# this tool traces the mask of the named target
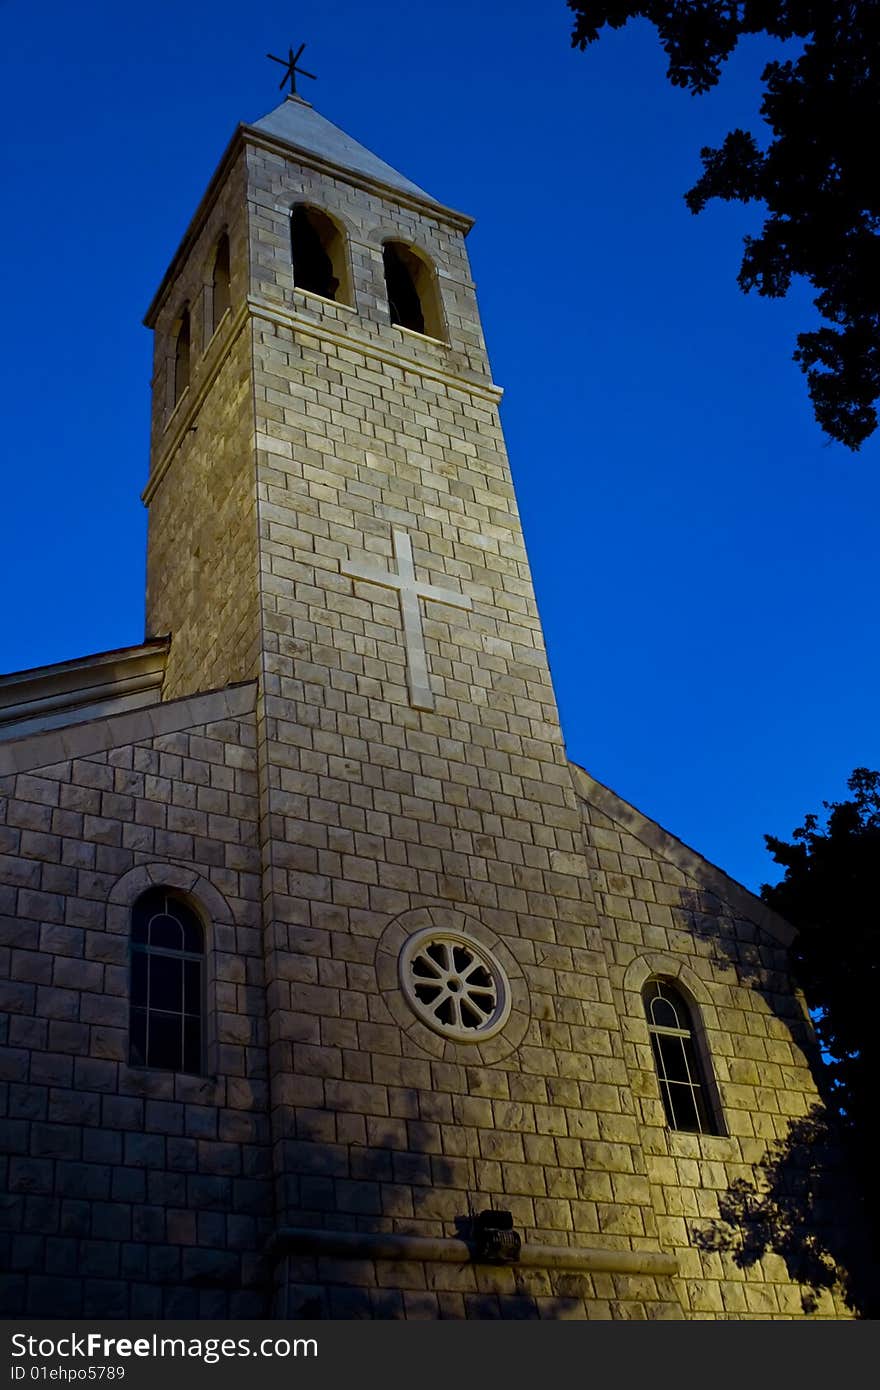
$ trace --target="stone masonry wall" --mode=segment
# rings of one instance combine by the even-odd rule
[[[846,1316],[845,1298],[796,1274],[791,1220],[783,1245],[765,1213],[781,1149],[808,1134],[817,1101],[809,1024],[786,976],[785,923],[566,759],[464,242],[469,219],[286,152],[272,138],[247,130],[196,219],[156,304],[147,612],[148,633],[173,635],[161,705],[0,745],[0,999],[3,1015],[0,1249],[4,1313],[55,1316],[671,1317],[712,1318]],[[197,1078],[128,1066],[129,912],[140,893],[160,883],[189,895],[208,922],[208,1074]],[[401,948],[419,930],[462,933],[495,955],[510,982],[511,1016],[495,1036],[452,1041],[418,1019],[400,989]],[[699,1137],[666,1128],[640,995],[652,974],[674,979],[693,1003],[725,1133]],[[409,537],[418,579],[468,597],[470,610],[419,599],[434,707],[413,707],[398,594],[345,572],[363,558],[393,571],[395,530]],[[328,210],[348,237],[353,304],[334,304],[293,286],[289,216],[297,201]],[[390,324],[381,248],[387,237],[411,243],[432,263],[447,339],[441,342]],[[491,1268],[458,1258],[474,1212],[505,1207],[533,1253],[529,1268]],[[231,307],[218,326],[205,312],[214,248],[225,229],[231,240]],[[190,384],[176,403],[169,392],[176,327],[187,304],[192,324]],[[728,1219],[745,1190],[765,1212],[759,1249]],[[409,1260],[413,1237],[434,1252]]]
[[[813,1120],[820,1101],[813,1073],[819,1059],[803,1003],[792,987],[785,950],[794,933],[761,902],[578,769],[572,769],[583,806],[590,862],[606,942],[615,1004],[624,1031],[626,1060],[661,1246],[679,1257],[679,1297],[688,1318],[785,1318],[809,1316],[852,1317],[840,1284],[826,1289],[804,1277],[814,1264],[812,1241],[834,1259],[846,1217],[827,1203],[836,1186],[846,1186],[838,1154],[821,1149],[824,1190],[809,1197]],[[724,1134],[698,1135],[670,1130],[666,1124],[641,998],[642,985],[653,975],[672,979],[691,1001],[716,1087]]]
[[[344,347],[346,339],[397,359],[490,385],[491,376],[462,229],[470,222],[426,205],[414,207],[358,185],[358,180],[316,171],[278,149],[250,146],[247,152],[251,281],[250,294],[267,308],[296,313],[302,324],[321,329],[321,336],[336,335]],[[290,214],[293,206],[302,202],[327,211],[346,232],[354,305],[331,302],[295,287],[291,251]],[[448,341],[441,343],[391,323],[384,274],[382,247],[386,238],[416,246],[432,264]],[[336,398],[350,417],[359,400],[341,395]],[[284,408],[287,399],[275,402]]]
[[[579,809],[573,795],[517,512],[460,229],[425,209],[422,215],[259,150],[249,158],[255,305],[254,350],[265,665],[259,733],[263,765],[264,905],[279,1221],[353,1231],[453,1236],[474,1208],[508,1207],[526,1238],[630,1250],[657,1249],[656,1225],[582,847]],[[514,983],[515,1011],[505,1032],[483,1045],[448,1042],[417,1021],[400,995],[395,964],[404,939],[424,925],[463,929],[497,951]],[[392,527],[409,533],[419,578],[467,593],[475,605],[469,614],[431,602],[422,607],[435,710],[418,711],[409,704],[399,606],[394,592],[345,577],[342,562],[361,553],[392,567]],[[291,199],[306,193],[312,204],[331,208],[353,231],[355,309],[343,309],[292,288],[285,220]],[[381,278],[381,239],[402,226],[439,264],[450,344],[439,344],[390,326]]]
[[[147,582],[147,634],[173,636],[163,692],[166,699],[217,688],[234,681],[253,679],[259,669],[259,617],[251,359],[246,307],[249,266],[243,158],[238,157],[208,209],[155,317],[151,473],[144,496],[149,508]],[[224,228],[230,239],[230,308],[211,336],[205,310],[215,247]],[[172,372],[175,328],[184,302],[190,305],[192,328],[189,386],[173,409],[169,406],[168,375]]]
[[[2,1082],[2,1254],[4,1315],[149,1317],[260,1316],[267,1311],[264,1273],[255,1254],[271,1226],[271,1212],[256,814],[255,741],[252,713],[228,714],[223,694],[183,703],[192,726],[126,742],[133,731],[149,732],[150,710],[104,721],[104,750],[89,749],[95,726],[85,725],[42,739],[43,745],[69,739],[69,758],[0,777],[0,965],[3,1018]],[[129,923],[131,902],[154,882],[184,890],[208,920],[210,1074],[199,1078],[128,1066]],[[167,725],[180,710],[174,704],[161,707]],[[28,741],[38,761],[41,738]]]
[[[435,1259],[403,1260],[294,1256],[284,1262],[276,1315],[280,1317],[418,1320],[674,1320],[682,1317],[674,1282],[668,1275],[649,1272],[630,1273],[608,1270],[579,1271],[535,1268],[526,1265],[504,1266]]]
[[[154,331],[151,409],[151,472],[159,464],[189,407],[210,382],[228,347],[228,331],[247,295],[250,277],[246,183],[246,161],[240,151],[221,181],[206,198],[189,229],[147,321]],[[219,240],[226,231],[230,245],[230,308],[225,320],[214,323],[215,314],[207,312],[215,255]],[[190,384],[176,407],[173,398],[173,377],[176,335],[184,306],[190,310]]]
[[[248,333],[241,330],[230,344],[206,398],[192,418],[149,499],[147,610],[147,632],[149,636],[173,634],[162,695],[168,700],[254,677],[259,665],[259,613],[257,593],[257,534]]]
[[[772,1249],[745,1261],[712,1236],[736,1180],[757,1181],[771,1150],[815,1104],[803,1015],[784,978],[783,939],[742,890],[710,900],[696,856],[684,867],[664,842],[638,836],[623,804],[573,777],[565,755],[463,239],[468,220],[302,161],[269,138],[244,132],[244,150],[181,261],[155,323],[164,343],[223,220],[230,225],[235,273],[228,342],[196,355],[189,400],[155,419],[151,507],[151,629],[175,632],[166,694],[257,674],[256,746],[275,1211],[280,1228],[438,1238],[463,1234],[473,1210],[507,1207],[527,1241],[634,1254],[674,1250],[680,1259],[679,1297],[688,1317],[794,1316],[840,1309],[833,1293],[812,1297]],[[428,1268],[383,1270],[382,1260],[324,1263],[289,1257],[278,1266],[274,1307],[373,1307],[381,1281],[393,1277],[398,1311],[411,1293],[423,1315],[489,1316],[487,1299],[572,1298],[575,1316],[665,1316],[675,1301],[655,1280],[570,1287],[446,1267],[431,1285]],[[415,1017],[399,989],[398,953],[415,930],[462,931],[495,952],[510,980],[514,1008],[505,1030],[483,1043],[445,1040]],[[651,972],[671,974],[699,1006],[727,1133],[703,1138],[666,1131],[638,991]],[[395,529],[410,537],[418,579],[467,595],[471,611],[420,601],[434,709],[410,704],[399,600],[394,590],[347,577],[346,566],[364,558],[393,570]],[[348,237],[353,303],[335,304],[294,287],[288,217],[296,201],[328,210]],[[385,237],[412,243],[434,264],[447,342],[391,325],[381,265]],[[258,541],[253,572],[246,537]]]

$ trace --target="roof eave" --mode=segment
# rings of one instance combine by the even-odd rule
[[[797,934],[796,929],[755,894],[705,857],[593,777],[580,765],[569,760],[569,767],[577,794],[629,831],[633,836],[674,864],[685,874],[698,879],[707,888],[785,947],[790,946]]]
[[[374,175],[351,169],[294,143],[254,126],[243,124],[240,128],[252,143],[282,153],[293,152],[300,162],[320,172],[329,173],[356,187],[377,192],[383,197],[404,206],[432,215],[466,233],[473,227],[475,219],[469,215],[448,207],[430,196],[383,180]]]

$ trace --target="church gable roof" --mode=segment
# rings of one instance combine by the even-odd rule
[[[0,676],[0,743],[76,723],[152,704],[159,700],[170,639],[162,637],[138,644]]]
[[[666,860],[706,891],[715,895],[736,913],[757,926],[784,946],[789,946],[796,936],[795,929],[749,890],[595,779],[578,765],[570,762],[569,767],[577,796],[642,842],[655,856]]]
[[[437,202],[433,197],[315,110],[310,104],[295,96],[288,96],[280,105],[249,127],[283,142],[300,153],[313,155],[342,169],[378,182],[424,201]]]

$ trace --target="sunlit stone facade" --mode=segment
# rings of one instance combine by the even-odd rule
[[[773,1159],[816,1104],[814,1043],[785,966],[791,930],[756,899],[566,759],[465,245],[470,219],[440,204],[293,97],[275,112],[236,132],[147,315],[155,336],[146,645],[0,680],[0,881],[8,1019],[2,1094],[7,1106],[6,1309],[49,1316],[727,1318],[847,1314],[840,1292],[801,1285],[788,1250],[743,1251],[724,1216],[737,1181],[764,1190]],[[202,960],[157,935],[148,985],[134,982],[131,911],[156,887],[195,911],[203,929]],[[686,1008],[691,1076],[662,1088],[642,997],[649,981],[666,981]],[[503,1210],[521,1240],[516,1260],[481,1244],[475,1214]],[[704,1133],[669,1123],[675,1084],[700,1088]],[[197,1052],[173,1050],[177,1018]]]

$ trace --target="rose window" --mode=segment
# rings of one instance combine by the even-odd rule
[[[400,956],[400,983],[408,1003],[419,1018],[433,1030],[458,1041],[480,1041],[502,1028],[510,1013],[510,993],[506,976],[492,953],[480,943],[462,934],[439,931],[430,928],[416,933],[406,942]]]

